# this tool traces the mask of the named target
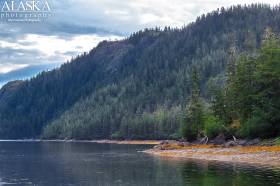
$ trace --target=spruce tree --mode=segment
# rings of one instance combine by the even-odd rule
[[[194,66],[192,70],[192,86],[191,95],[187,110],[187,115],[186,120],[184,124],[183,131],[183,136],[187,138],[189,140],[193,140],[201,135],[201,133],[203,129],[204,124],[203,111],[203,106],[200,95],[200,83],[198,70],[196,66]]]

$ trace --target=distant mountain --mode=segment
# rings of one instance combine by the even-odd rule
[[[34,65],[26,67],[6,73],[0,73],[0,87],[4,85],[6,83],[15,79],[20,80],[28,79],[29,78],[36,75],[37,74],[42,71],[46,69],[48,69],[50,70],[58,66],[57,64],[45,64],[41,65]]]
[[[207,101],[207,86],[210,81],[222,85],[226,68],[229,58],[229,48],[235,47],[238,54],[256,51],[260,46],[264,31],[267,27],[271,27],[275,33],[280,31],[280,7],[271,8],[267,5],[258,4],[243,7],[237,6],[226,9],[221,9],[199,17],[196,21],[181,29],[147,29],[133,34],[125,40],[110,42],[104,41],[91,51],[80,56],[69,63],[63,64],[60,68],[47,72],[43,72],[34,78],[21,82],[14,82],[6,85],[0,91],[0,138],[33,138],[42,136],[48,138],[98,139],[104,138],[149,139],[176,138],[178,131],[181,116],[190,94],[191,84],[190,72],[193,66],[197,66],[200,72],[202,93]]]

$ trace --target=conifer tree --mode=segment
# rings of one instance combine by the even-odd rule
[[[200,95],[200,83],[198,70],[196,66],[194,66],[192,70],[192,88],[191,95],[187,111],[187,118],[185,123],[184,124],[183,136],[190,140],[194,139],[200,135],[203,129],[204,124],[203,111],[203,106]]]

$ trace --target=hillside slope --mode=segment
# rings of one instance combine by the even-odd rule
[[[146,138],[155,139],[172,137],[176,136],[180,121],[180,115],[190,93],[190,74],[193,64],[200,70],[203,95],[207,99],[206,85],[210,80],[219,83],[224,81],[224,74],[229,57],[229,48],[235,45],[238,53],[245,52],[253,52],[259,48],[265,28],[270,27],[277,33],[280,28],[280,8],[271,8],[265,5],[253,5],[248,7],[239,6],[213,12],[199,17],[197,21],[181,29],[149,29],[135,33],[128,38],[121,41],[108,42],[104,41],[91,51],[52,71],[42,73],[30,80],[3,87],[0,92],[0,138],[27,138],[38,137],[42,134],[44,127],[44,138],[64,138],[87,139],[108,138],[112,137],[121,138]]]

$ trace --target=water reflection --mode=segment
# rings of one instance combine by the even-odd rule
[[[184,181],[185,185],[200,186],[246,186],[250,185],[255,186],[261,185],[263,186],[268,185],[266,186],[280,185],[280,169],[271,168],[264,166],[262,167],[252,166],[241,164],[224,163],[218,162],[196,161],[189,161],[184,163],[181,170],[182,178]]]
[[[280,181],[280,174],[278,169],[259,168],[221,163],[197,161],[182,161],[168,160],[151,156],[138,152],[151,146],[135,145],[119,145],[105,144],[83,143],[43,142],[30,143],[10,142],[0,142],[0,179],[0,185],[6,185],[3,183],[9,183],[17,185],[38,185],[47,186],[66,185],[85,186],[89,185],[104,186],[127,186],[179,186],[183,185],[198,186],[230,186],[277,185]]]

